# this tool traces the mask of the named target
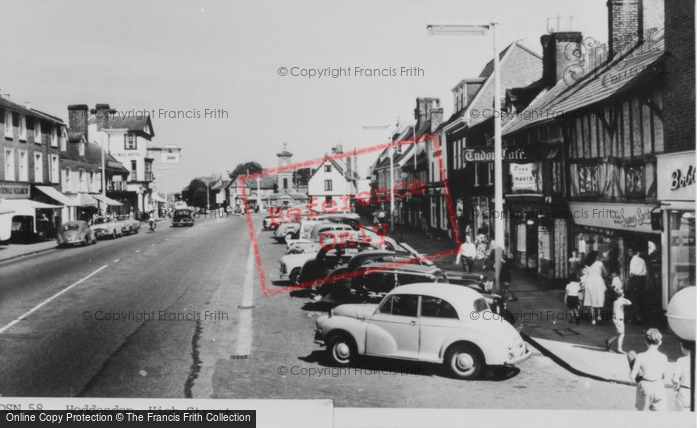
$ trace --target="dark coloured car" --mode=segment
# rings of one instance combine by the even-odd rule
[[[85,221],[70,221],[61,225],[61,226],[57,232],[57,243],[59,247],[72,246],[79,245],[96,244],[97,241],[95,233]]]
[[[172,226],[194,226],[194,216],[191,210],[187,209],[176,209],[173,214]]]
[[[353,241],[336,244],[332,247],[328,248],[321,247],[314,259],[306,261],[302,267],[297,278],[297,282],[301,284],[324,278],[339,266],[347,265],[350,260],[356,255],[362,252],[377,249],[373,244]]]

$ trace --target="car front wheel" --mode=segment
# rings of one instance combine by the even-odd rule
[[[450,348],[446,354],[444,362],[451,375],[459,379],[470,380],[476,379],[480,374],[484,364],[483,357],[479,349],[472,345],[460,344]]]
[[[336,366],[343,367],[347,367],[353,362],[357,355],[356,345],[351,338],[343,334],[339,334],[330,339],[327,346],[327,354],[331,363]]]
[[[297,284],[299,279],[300,269],[298,268],[294,268],[289,275],[289,278],[292,283]]]

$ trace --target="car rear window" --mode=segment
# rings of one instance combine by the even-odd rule
[[[483,298],[479,298],[474,301],[474,310],[477,312],[488,311],[489,307],[485,299]]]
[[[80,225],[76,224],[67,224],[62,228],[66,231],[73,230],[78,230],[80,229]]]

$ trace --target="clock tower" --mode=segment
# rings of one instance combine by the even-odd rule
[[[277,173],[278,181],[278,193],[283,193],[286,191],[290,192],[293,188],[292,184],[292,180],[293,170],[288,170],[286,171],[282,171]],[[278,167],[282,168],[286,167],[290,165],[293,154],[286,150],[286,142],[283,146],[283,151],[277,154],[278,160]]]

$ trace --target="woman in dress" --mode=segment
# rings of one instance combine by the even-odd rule
[[[488,246],[488,239],[486,235],[487,231],[484,227],[478,229],[478,234],[475,242],[477,251],[476,259],[481,261],[482,265],[482,270],[487,269],[487,260],[489,255]]]
[[[598,260],[598,254],[596,250],[588,254],[585,264],[586,266],[585,271],[586,275],[585,284],[585,289],[584,306],[588,307],[592,309],[592,324],[595,325],[596,321],[601,322],[600,314],[605,301],[606,284],[604,278],[608,274],[601,260]]]

